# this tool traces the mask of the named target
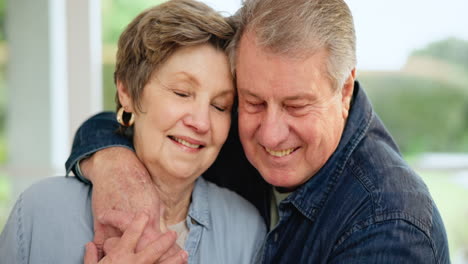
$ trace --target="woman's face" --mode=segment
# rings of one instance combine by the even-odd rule
[[[125,98],[119,97],[123,100],[128,100],[128,104],[135,115],[134,134],[134,143],[137,155],[154,176],[165,175],[182,179],[194,179],[200,176],[214,161],[227,137],[231,120],[231,110],[235,94],[235,90],[231,75],[227,57],[224,52],[217,50],[209,44],[203,44],[197,46],[180,48],[154,73],[151,79],[144,88],[141,98],[141,112],[135,111],[135,107],[131,105],[128,95],[119,91]]]

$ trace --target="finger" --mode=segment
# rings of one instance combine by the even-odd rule
[[[174,231],[168,231],[161,236],[158,240],[154,241],[150,244],[142,251],[137,254],[142,263],[153,263],[159,260],[172,246],[175,243],[177,235]]]
[[[98,260],[98,254],[96,246],[91,242],[90,242],[85,245],[85,249],[84,264],[97,264]]]
[[[134,213],[130,213],[118,210],[117,210],[112,209],[108,210],[102,215],[98,218],[99,222],[103,225],[109,225],[114,227],[118,229],[122,232],[126,232],[125,231],[132,222],[133,219],[135,215]]]
[[[121,239],[119,246],[122,250],[130,250],[131,252],[135,252],[135,248],[137,244],[137,243],[140,238],[147,223],[149,218],[148,217],[145,213],[139,213],[135,218],[127,229],[124,233]]]
[[[104,242],[103,249],[105,254],[107,254],[113,249],[117,246],[120,240],[120,238],[118,237],[113,237],[108,239]]]
[[[146,248],[150,243],[156,240],[161,236],[164,234],[159,231],[159,227],[156,231],[150,224],[147,224],[144,230],[142,235],[139,240],[136,248],[136,252],[139,252]]]
[[[188,262],[188,253],[184,250],[179,250],[178,252],[169,257],[162,261],[158,262],[160,264],[184,264]]]
[[[161,232],[165,233],[168,230],[165,222],[165,208],[164,204],[161,203],[160,206],[160,227],[159,225]]]
[[[177,244],[178,243],[174,243],[170,249],[160,258],[160,262],[164,261],[169,258],[173,256],[177,253],[183,251]]]
[[[103,225],[98,222],[99,221],[94,220],[94,235],[93,246],[96,247],[97,251],[97,256],[98,260],[102,258],[104,254],[103,253],[103,244],[105,240],[106,235],[105,234],[105,230]]]

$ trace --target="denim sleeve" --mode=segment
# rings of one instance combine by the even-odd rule
[[[355,227],[351,231],[348,237],[343,240],[334,250],[333,256],[329,263],[386,263],[390,264],[399,263],[414,263],[429,264],[450,263],[447,246],[436,245],[430,234],[428,234],[421,229],[407,221],[403,220],[392,220],[375,223],[367,226]]]
[[[77,169],[77,164],[81,159],[85,158],[102,149],[116,146],[125,147],[133,150],[133,145],[130,139],[116,133],[119,126],[118,122],[116,120],[114,112],[103,112],[93,116],[84,122],[77,131],[75,135],[70,156],[68,158],[65,164],[66,172],[67,176],[71,170],[78,178],[86,183],[90,182],[82,176]]]

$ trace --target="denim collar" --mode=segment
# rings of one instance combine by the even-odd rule
[[[356,80],[354,86],[354,90],[352,104],[347,122],[339,144],[336,150],[322,168],[310,179],[295,191],[286,199],[281,203],[292,203],[303,215],[313,221],[338,181],[350,156],[366,133],[370,125],[373,115],[372,107],[365,93]]]
[[[188,220],[192,222],[194,221],[206,228],[211,230],[211,222],[209,206],[208,195],[208,186],[206,181],[201,175],[195,182],[194,189],[192,193],[192,200],[189,209],[187,221]]]

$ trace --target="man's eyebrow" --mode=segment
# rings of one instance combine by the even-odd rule
[[[304,100],[316,100],[316,96],[312,94],[304,92],[305,93],[301,93],[290,96],[283,98],[284,101]],[[256,98],[260,98],[259,96],[252,92],[247,90],[244,90],[240,89],[239,91],[247,95],[247,96],[251,96]]]
[[[244,89],[238,89],[240,93],[244,93],[245,95],[253,97],[260,98],[259,96],[252,92]]]
[[[316,96],[312,94],[308,93],[302,93],[298,94],[284,98],[285,101],[305,100],[315,100],[316,98]]]

